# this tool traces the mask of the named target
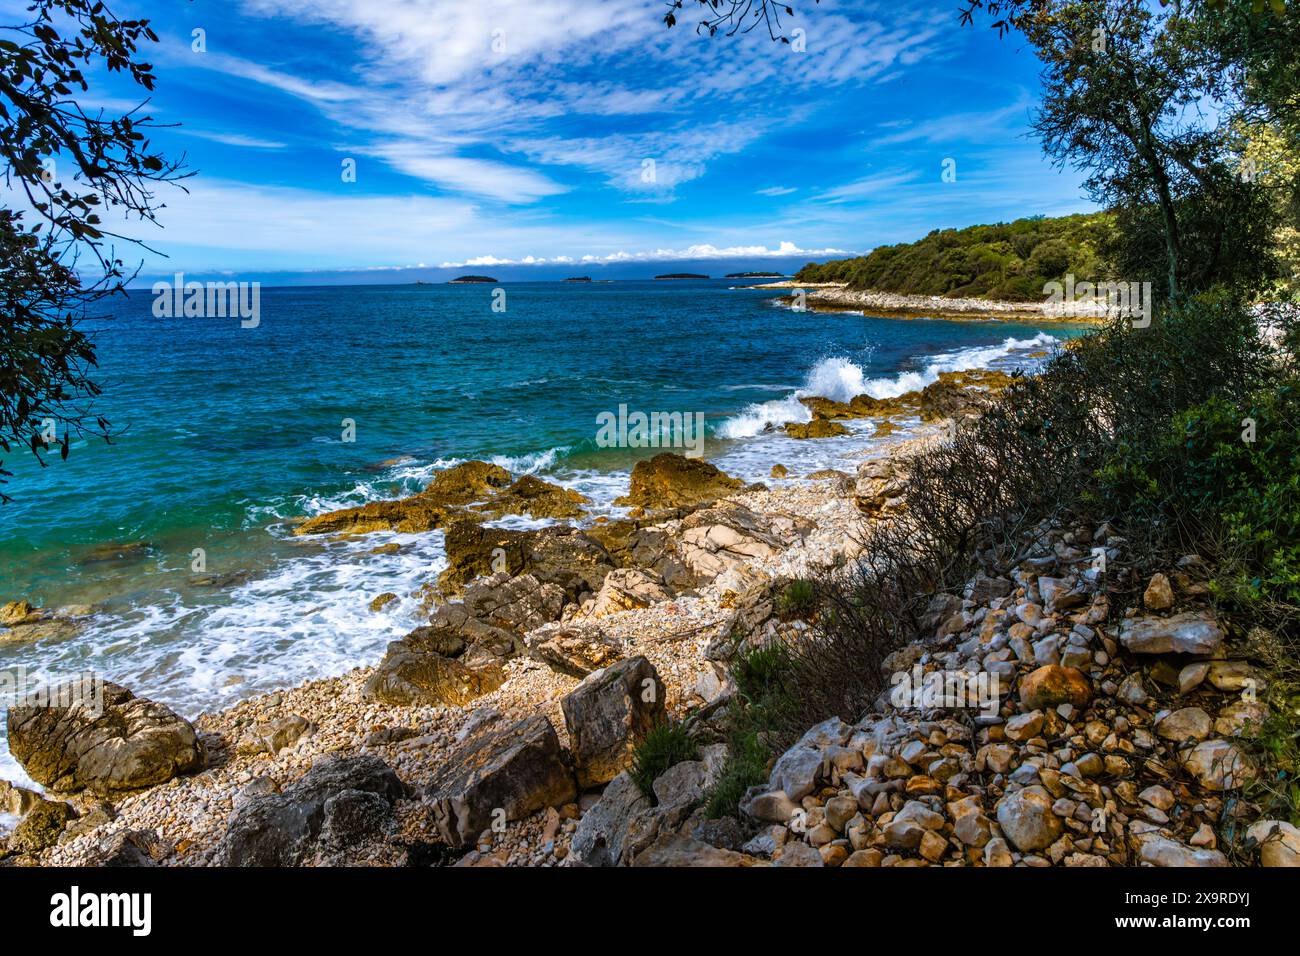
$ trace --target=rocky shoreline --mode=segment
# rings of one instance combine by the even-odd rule
[[[852,529],[862,518],[852,499],[841,494],[850,476],[837,474],[779,490],[743,490],[727,498],[722,516],[707,507],[665,522],[665,532],[700,542],[682,556],[707,575],[706,564],[726,568],[709,582],[672,597],[648,570],[607,568],[601,587],[566,617],[520,632],[506,618],[518,612],[520,628],[544,612],[548,589],[561,590],[544,560],[534,568],[549,580],[540,585],[533,574],[481,578],[461,592],[475,612],[507,587],[526,593],[516,607],[496,608],[493,617],[459,617],[462,603],[441,605],[434,625],[393,644],[383,663],[288,690],[251,698],[219,713],[202,715],[192,723],[205,754],[205,769],[137,793],[60,793],[78,815],[47,849],[9,862],[92,866],[121,856],[123,838],[163,865],[200,865],[224,862],[223,842],[236,811],[256,795],[289,792],[317,761],[377,758],[394,771],[411,794],[429,790],[446,769],[467,763],[457,752],[466,742],[544,716],[560,749],[575,746],[562,706],[594,664],[640,660],[660,688],[659,707],[676,716],[717,699],[726,687],[725,669],[704,654],[736,613],[730,602],[752,581],[795,576],[834,566],[852,550]],[[510,819],[501,840],[492,841],[492,859],[515,864],[554,865],[563,860],[582,809],[594,802],[590,793],[579,797],[575,785],[560,806]],[[435,799],[395,800],[391,834],[362,848],[351,842],[344,858],[322,857],[320,861],[401,866],[426,844],[440,842]],[[457,657],[420,655],[422,637],[436,642],[454,627],[471,645]],[[0,798],[28,811],[49,801],[10,787]],[[504,635],[521,646],[497,657],[482,649]],[[434,660],[459,672],[451,676],[430,672]],[[661,565],[673,581],[688,572]],[[717,541],[723,528],[736,532],[732,541]],[[467,677],[492,672],[487,685]]]
[[[793,280],[744,287],[761,290],[806,289],[805,304],[810,311],[838,312],[849,311],[890,318],[937,318],[974,321],[987,320],[1083,324],[1101,321],[1104,317],[1104,308],[1076,302],[1070,315],[1064,315],[1059,308],[1047,302],[1015,302],[968,298],[910,295],[887,292],[849,289],[843,284],[800,283]],[[783,302],[794,303],[792,295],[781,298]]]
[[[805,400],[814,424],[874,417],[879,435],[901,420],[923,421],[902,440],[864,444],[857,473],[823,472],[777,488],[744,485],[704,462],[665,453],[636,465],[625,500],[629,517],[516,531],[486,526],[484,519],[517,512],[573,522],[583,505],[572,492],[477,461],[446,470],[419,496],[321,515],[297,527],[298,534],[363,534],[382,529],[446,532],[448,568],[424,590],[429,622],[392,644],[379,664],[254,698],[191,722],[110,684],[101,715],[70,708],[11,708],[10,749],[48,794],[0,784],[0,810],[23,818],[0,848],[0,865],[801,865],[1226,865],[1216,831],[1235,812],[1230,798],[1255,772],[1242,743],[1264,716],[1249,694],[1260,678],[1206,601],[1203,569],[1192,555],[1150,582],[1144,601],[1115,628],[1095,550],[1119,563],[1125,543],[1107,528],[1040,528],[1034,544],[1013,566],[982,569],[960,597],[942,594],[931,607],[935,636],[898,651],[885,663],[891,674],[995,677],[991,713],[883,696],[872,714],[821,723],[773,762],[768,781],[746,793],[739,816],[708,820],[701,803],[727,761],[722,722],[735,689],[726,666],[739,647],[805,639],[810,623],[776,609],[788,583],[833,573],[859,555],[866,523],[891,518],[907,456],[935,442],[1007,381],[1001,373],[956,374],[900,399]],[[638,782],[633,756],[639,743],[669,720],[686,729],[695,752]],[[1264,864],[1300,862],[1300,834],[1285,821],[1245,820]]]

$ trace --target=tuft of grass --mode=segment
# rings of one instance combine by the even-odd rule
[[[653,782],[676,763],[699,759],[698,747],[688,734],[683,722],[667,721],[654,726],[634,749],[629,773],[643,794],[653,800]]]
[[[798,618],[806,619],[811,617],[817,606],[817,591],[815,583],[808,579],[797,579],[787,583],[777,596],[775,603],[775,612],[782,618],[786,620]]]
[[[772,754],[755,729],[736,733],[730,743],[728,759],[718,779],[706,796],[705,811],[709,819],[738,815],[740,801],[749,788],[766,781],[768,775],[767,766]]]

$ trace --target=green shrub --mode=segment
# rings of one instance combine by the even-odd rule
[[[662,774],[677,763],[699,759],[698,747],[689,735],[684,724],[680,722],[666,721],[652,728],[634,749],[629,773],[643,794],[653,800],[653,783]]]
[[[1216,588],[1221,597],[1247,605],[1266,600],[1300,604],[1300,426],[1300,387],[1286,380],[1238,400],[1218,396],[1174,415],[1163,435],[1144,447],[1119,446],[1098,472],[1100,499],[1129,522],[1179,529],[1179,542],[1203,550],[1220,568]]]
[[[752,706],[762,704],[779,695],[781,690],[783,672],[788,668],[791,658],[789,649],[782,643],[773,643],[761,646],[742,648],[736,655],[731,664],[731,676],[741,697]]]

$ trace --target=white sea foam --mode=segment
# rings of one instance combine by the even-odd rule
[[[863,369],[845,357],[831,357],[818,362],[808,374],[804,384],[798,392],[799,397],[818,396],[846,402],[864,391],[865,379]]]
[[[302,541],[303,554],[291,554],[263,575],[215,596],[169,594],[158,602],[94,618],[78,639],[41,646],[42,677],[93,670],[143,695],[162,701],[191,719],[202,711],[220,709],[248,695],[299,684],[305,680],[344,673],[356,665],[377,663],[387,644],[420,623],[416,589],[434,579],[447,566],[441,533],[429,534],[377,534],[353,541]],[[0,739],[0,778],[32,785]],[[387,591],[399,596],[377,612],[369,609],[371,599]],[[397,554],[373,554],[375,546],[397,542]]]
[[[771,428],[778,427],[788,422],[805,422],[811,420],[811,413],[798,399],[798,391],[795,395],[760,403],[751,404],[735,416],[724,421],[718,427],[716,433],[719,437],[727,439],[740,439],[753,437]]]
[[[794,386],[786,384],[754,383],[750,384],[743,384],[722,386],[721,391],[769,391],[776,392],[793,390]]]
[[[750,440],[735,442],[721,454],[709,460],[728,474],[748,482],[759,482],[775,486],[793,483],[812,472],[827,469],[841,470],[853,474],[862,459],[864,436],[871,436],[876,424],[870,420],[849,420],[842,423],[850,433],[846,435],[812,441],[792,439],[779,429]],[[788,479],[772,479],[769,471],[775,462],[784,465],[789,471]],[[881,445],[903,440],[914,420],[907,420],[896,437],[877,440]]]
[[[570,446],[560,446],[543,451],[517,456],[493,456],[487,459],[490,463],[495,464],[505,469],[515,476],[522,474],[532,474],[552,468],[560,457],[570,450]]]
[[[938,380],[940,373],[991,367],[1021,352],[1047,349],[1058,342],[1049,334],[1041,333],[1029,339],[1008,338],[998,345],[967,348],[929,357],[920,368],[869,379],[861,367],[846,357],[828,357],[816,363],[808,373],[803,384],[791,394],[781,398],[750,405],[718,426],[717,433],[721,438],[736,439],[753,437],[789,422],[807,422],[812,415],[798,399],[817,396],[847,403],[857,395],[866,394],[878,399],[890,398],[921,389]]]

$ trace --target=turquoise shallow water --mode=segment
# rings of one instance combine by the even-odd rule
[[[439,466],[482,457],[579,488],[607,513],[635,459],[654,451],[597,447],[597,416],[619,410],[703,413],[708,432],[706,455],[733,474],[759,481],[778,460],[797,474],[840,462],[847,441],[794,442],[764,429],[804,415],[796,394],[889,396],[926,384],[944,369],[1020,364],[1071,330],[1019,324],[880,319],[851,314],[797,313],[772,303],[772,294],[710,282],[505,283],[505,312],[493,312],[493,285],[380,286],[262,289],[260,325],[247,330],[235,319],[155,318],[149,293],[137,292],[95,325],[105,394],[98,409],[119,429],[113,443],[75,441],[70,459],[43,469],[16,455],[6,459],[14,502],[0,509],[0,601],[24,597],[41,606],[93,603],[99,611],[77,638],[0,648],[0,665],[49,676],[91,668],[193,715],[247,694],[374,662],[386,642],[413,626],[413,600],[371,614],[367,601],[385,590],[405,595],[441,570],[441,535],[379,535],[359,544],[291,538],[284,519],[419,490]],[[23,779],[0,747],[0,778]],[[136,543],[120,557],[101,557],[105,543]],[[398,554],[374,555],[370,549],[391,540],[403,545]],[[206,574],[190,570],[195,548],[206,552]],[[343,419],[355,421],[355,442],[343,441]]]

